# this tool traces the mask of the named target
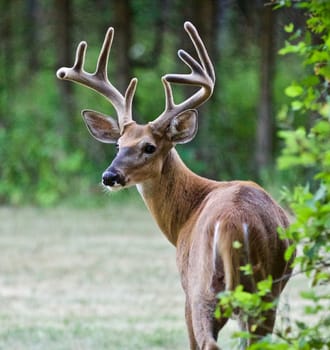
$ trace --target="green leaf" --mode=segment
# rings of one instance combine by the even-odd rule
[[[292,257],[296,249],[296,246],[292,244],[293,245],[291,245],[286,249],[284,257],[286,261],[289,261]]]
[[[240,270],[244,272],[245,275],[251,275],[253,274],[253,270],[251,264],[247,264],[245,265],[240,267]]]
[[[242,247],[242,244],[238,241],[234,241],[232,245],[234,249],[238,249]]]
[[[326,186],[325,186],[321,184],[319,188],[317,190],[315,194],[313,199],[314,199],[315,203],[317,201],[322,201],[326,199],[327,191],[327,190]]]
[[[289,24],[284,26],[284,30],[288,33],[292,33],[294,29],[294,24],[292,22]]]
[[[317,134],[321,134],[330,135],[330,125],[329,121],[326,121],[322,120],[318,122],[317,122],[313,128],[312,129],[313,132]]]
[[[285,89],[285,94],[290,97],[296,97],[301,95],[304,91],[304,90],[301,86],[296,84],[293,84],[289,86]]]
[[[304,54],[306,51],[307,50],[306,43],[302,42],[297,43],[299,44],[293,45],[288,42],[285,42],[285,47],[279,50],[279,54],[281,55],[285,55],[289,53],[291,53]]]
[[[304,104],[300,101],[296,100],[294,101],[292,101],[291,106],[291,107],[293,111],[297,111],[302,109]]]
[[[303,291],[299,294],[305,299],[307,299],[311,300],[316,301],[318,300],[318,296],[316,294],[314,290],[309,290],[307,291]]]
[[[273,280],[271,276],[268,276],[268,278],[262,281],[260,281],[257,283],[257,287],[259,291],[258,293],[260,296],[264,296],[265,295],[271,291],[272,285]]]

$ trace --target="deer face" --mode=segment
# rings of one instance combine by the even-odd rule
[[[118,151],[116,156],[110,165],[104,172],[102,176],[102,184],[111,190],[116,190],[142,183],[159,175],[161,171],[164,161],[170,149],[177,143],[185,143],[191,140],[195,135],[197,131],[197,112],[194,110],[189,110],[173,118],[167,127],[159,128],[151,123],[144,125],[140,125],[132,121],[124,126],[123,132],[121,133],[116,121],[97,112],[91,111],[83,111],[83,117],[87,127],[93,137],[102,142],[107,143],[115,143]]]

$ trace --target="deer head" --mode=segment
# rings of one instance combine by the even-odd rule
[[[197,107],[204,103],[212,94],[215,81],[214,69],[204,45],[196,29],[190,22],[185,22],[184,27],[194,45],[198,56],[198,60],[183,50],[178,50],[178,56],[191,70],[190,74],[168,74],[162,77],[165,94],[165,108],[162,114],[152,121],[145,125],[139,125],[132,118],[132,103],[138,79],[134,78],[130,81],[124,96],[115,88],[108,79],[107,68],[108,59],[114,34],[113,28],[108,28],[98,60],[96,70],[93,74],[88,73],[83,69],[87,44],[82,41],[78,46],[74,65],[70,68],[62,67],[57,72],[57,78],[74,81],[95,90],[109,100],[117,114],[117,120],[92,110],[83,110],[82,115],[89,131],[94,138],[103,143],[112,143],[116,144],[118,152],[112,163],[103,174],[103,184],[112,190],[119,189],[144,182],[160,173],[165,159],[170,149],[177,144],[189,142],[196,134],[198,126],[197,121]],[[200,88],[184,101],[178,104],[174,102],[171,83],[196,86]]]

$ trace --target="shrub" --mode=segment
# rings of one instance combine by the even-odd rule
[[[304,316],[303,320],[290,320],[289,324],[277,331],[274,336],[268,336],[251,345],[248,349],[328,349],[330,345],[329,327],[330,323],[329,295],[324,286],[330,282],[330,125],[330,100],[329,96],[330,66],[330,2],[325,0],[297,1],[282,0],[278,2],[278,7],[292,6],[297,10],[303,10],[306,15],[306,29],[305,33],[290,24],[284,27],[290,36],[280,54],[293,54],[302,56],[305,75],[287,87],[285,93],[293,99],[287,109],[286,122],[288,127],[292,126],[302,115],[309,116],[311,127],[300,126],[294,130],[286,130],[279,133],[286,144],[278,161],[279,169],[298,170],[306,174],[307,184],[296,186],[293,190],[285,189],[283,193],[294,215],[294,221],[287,230],[281,230],[280,235],[291,240],[292,244],[285,253],[285,258],[289,260],[296,248],[300,247],[301,251],[294,260],[295,270],[299,273],[306,275],[310,283],[310,287],[300,293],[300,297],[307,302],[303,310]],[[219,294],[219,305],[216,314],[230,316],[238,306],[247,317],[252,317],[258,321],[262,320],[262,314],[269,308],[277,306],[263,301],[263,294],[271,289],[271,276],[259,285],[255,294],[248,294],[239,286],[235,291]],[[253,326],[249,333],[239,333],[235,335],[245,338],[253,338]]]

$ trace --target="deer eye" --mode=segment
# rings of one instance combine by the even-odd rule
[[[155,152],[156,148],[154,145],[150,144],[146,144],[144,147],[143,151],[145,152],[143,153],[151,154]]]

